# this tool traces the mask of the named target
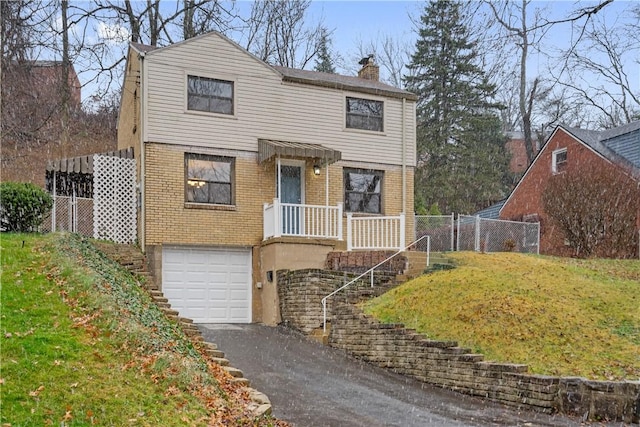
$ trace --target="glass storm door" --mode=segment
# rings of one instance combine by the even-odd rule
[[[300,235],[302,232],[301,227],[301,223],[303,196],[302,166],[283,164],[280,165],[280,197],[282,205],[282,218],[283,234],[294,235]]]

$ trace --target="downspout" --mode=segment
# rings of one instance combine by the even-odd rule
[[[144,52],[139,53],[140,64],[141,84],[140,89],[141,93],[140,100],[140,160],[141,164],[140,175],[141,218],[141,232],[140,247],[142,252],[145,253],[146,241],[146,219],[145,178],[146,174],[145,163],[145,151],[146,129],[147,110],[146,106],[147,102],[147,93],[146,89],[147,83],[147,75],[145,72],[145,64],[144,60],[145,56]]]
[[[405,115],[406,105],[406,98],[402,98],[402,156],[402,213],[406,214],[407,210],[406,203],[407,197],[406,193],[407,189],[406,166],[406,119]]]

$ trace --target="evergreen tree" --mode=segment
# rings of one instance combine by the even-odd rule
[[[317,55],[315,61],[315,65],[314,70],[316,71],[334,74],[336,72],[335,68],[331,54],[331,43],[330,36],[326,28],[322,27],[320,31],[320,37],[318,42]]]
[[[404,78],[407,89],[417,94],[419,98],[417,105],[417,144],[418,164],[415,180],[415,198],[428,207],[435,203],[444,212],[471,213],[505,197],[508,189],[505,178],[508,173],[508,158],[504,146],[506,139],[502,133],[499,119],[496,113],[499,106],[491,101],[495,90],[478,64],[475,43],[470,40],[470,31],[464,22],[465,4],[455,1],[437,0],[427,4],[421,18],[422,25],[411,62],[408,66],[410,74]]]

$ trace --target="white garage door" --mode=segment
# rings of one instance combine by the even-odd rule
[[[162,290],[172,307],[179,312],[180,316],[190,318],[199,323],[251,323],[251,250],[243,250],[208,248],[164,247],[163,251],[162,270]]]

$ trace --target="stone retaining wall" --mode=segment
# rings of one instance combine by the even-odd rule
[[[281,317],[288,325],[307,334],[323,325],[323,315],[321,299],[353,279],[358,275],[343,272],[315,269],[304,269],[294,271],[282,270],[277,272],[278,293],[280,304]],[[378,272],[374,273],[374,289],[370,285],[370,277],[367,276],[352,285],[338,295],[327,300],[328,319],[331,319],[333,306],[336,301],[343,301],[358,302],[369,297],[380,295],[396,285],[395,280],[395,275],[391,273]]]
[[[333,306],[329,345],[345,350],[354,356],[373,364],[425,382],[460,392],[489,399],[512,406],[549,413],[558,411],[566,414],[579,416],[585,419],[618,421],[640,423],[640,382],[619,382],[591,381],[581,378],[563,378],[528,374],[527,365],[488,362],[479,354],[472,354],[470,349],[458,347],[456,342],[429,340],[400,324],[383,324],[361,312],[357,307],[351,304],[338,302]]]

